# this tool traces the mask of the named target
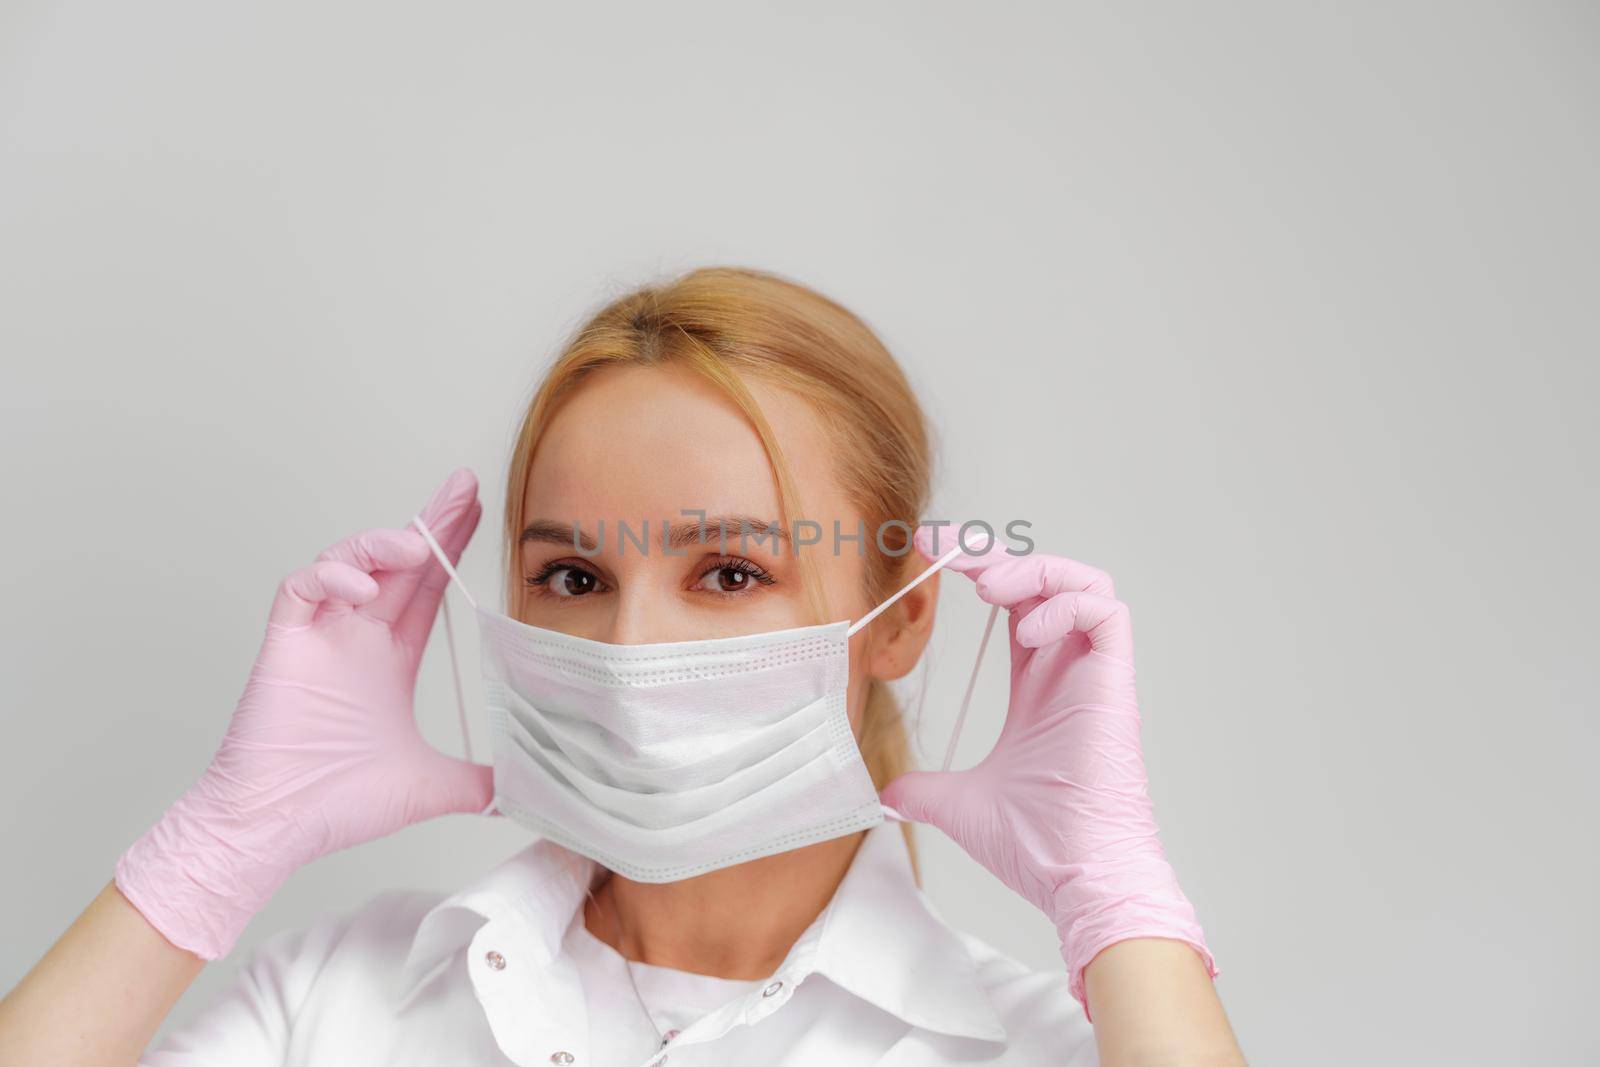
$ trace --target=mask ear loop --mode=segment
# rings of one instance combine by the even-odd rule
[[[999,610],[999,604],[991,608],[974,665],[959,709],[956,722],[949,741],[941,770],[949,771],[959,738],[963,730],[979,673]],[[963,550],[959,542],[907,584],[849,627],[847,637],[853,635],[901,597],[945,565]],[[923,691],[919,696],[919,708],[926,691],[926,677],[927,665],[925,662]]]
[[[962,546],[958,543],[916,577],[855,622],[847,629],[846,637],[852,636],[898,600],[962,552]]]
[[[975,690],[975,686],[999,609],[999,605],[992,605],[980,643],[977,655],[960,707],[954,728],[947,747],[941,770],[949,771],[953,760],[959,738],[963,730],[971,700]]]
[[[458,718],[466,759],[472,763],[475,759],[468,724],[461,673],[455,644],[448,597],[442,595],[440,599],[458,709]],[[431,532],[419,516],[414,516],[412,522],[420,532],[447,573],[471,605],[476,609],[476,603]]]

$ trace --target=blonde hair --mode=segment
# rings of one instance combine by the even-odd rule
[[[642,287],[608,302],[575,331],[538,385],[517,433],[508,473],[504,553],[511,580],[506,583],[509,613],[519,618],[523,584],[516,574],[518,541],[526,522],[523,503],[535,451],[556,410],[592,373],[610,366],[679,366],[695,371],[722,390],[744,412],[762,441],[777,481],[784,530],[802,518],[791,472],[765,417],[739,375],[747,372],[808,399],[827,423],[835,441],[834,467],[846,493],[865,521],[868,600],[876,604],[910,578],[921,557],[908,545],[909,531],[925,513],[932,476],[931,432],[903,370],[871,329],[847,309],[809,288],[766,271],[719,267],[699,269],[664,283]],[[884,681],[870,681],[858,738],[862,756],[878,789],[912,766],[908,736],[898,704]],[[832,619],[814,560],[802,552],[798,562],[806,595],[818,622]],[[917,868],[910,823],[902,825]]]

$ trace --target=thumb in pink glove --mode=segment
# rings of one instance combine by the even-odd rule
[[[321,855],[387,835],[413,822],[452,812],[481,812],[493,797],[491,768],[445,756],[425,742],[414,722],[413,695],[417,673],[447,577],[416,529],[371,529],[334,545],[280,583],[262,644],[218,751],[200,779],[118,860],[115,881],[123,895],[172,943],[209,960],[226,955],[249,920],[293,871]],[[421,513],[452,560],[459,559],[481,516],[474,473],[462,467],[450,476]]]
[[[1190,943],[1213,978],[1219,973],[1192,908],[1163,853],[1147,790],[1136,695],[1131,626],[1127,606],[1116,600],[1110,576],[1069,558],[1038,554],[1012,556],[998,543],[981,555],[958,554],[947,566],[974,579],[980,600],[1009,610],[1012,694],[1005,722],[995,747],[977,766],[957,772],[911,772],[893,780],[883,792],[881,801],[910,819],[939,827],[1003,882],[1045,912],[1057,926],[1072,993],[1089,1014],[1083,972],[1097,954],[1115,942],[1136,937],[1171,938]],[[930,561],[951,546],[934,543],[934,530],[921,526],[914,541]]]

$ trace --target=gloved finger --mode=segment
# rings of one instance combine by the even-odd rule
[[[912,538],[919,551],[929,562],[933,562],[959,543],[964,549],[945,565],[945,569],[959,571],[976,580],[985,570],[1002,562],[1018,559],[998,537],[991,538],[982,528],[973,527],[964,539],[959,536],[960,524],[953,524],[938,528],[920,524]]]
[[[377,528],[367,530],[341,541],[325,549],[317,556],[317,560],[339,560],[370,574],[385,571],[417,569],[429,558],[429,550],[423,538],[413,530]]]
[[[482,508],[477,501],[478,482],[470,468],[461,467],[454,470],[437,488],[429,500],[417,513],[454,564],[476,524]],[[437,590],[443,588],[438,579],[448,580],[414,525],[408,522],[406,527],[424,546],[427,553],[424,565],[412,572],[396,576],[393,607],[389,616],[394,620],[396,632],[420,646],[424,643],[437,606]],[[418,604],[433,590],[431,603]],[[466,538],[460,537],[463,525],[466,529]]]
[[[440,601],[450,580],[443,567],[433,560],[430,565],[423,568],[411,597],[396,625],[396,631],[418,648],[424,646],[436,618]],[[482,514],[482,504],[473,496],[466,509],[451,519],[443,534],[434,532],[440,547],[454,567],[473,536]],[[430,530],[438,530],[424,513],[421,518],[429,524]]]
[[[1109,574],[1099,569],[1072,559],[1048,554],[1030,554],[999,563],[987,568],[977,581],[977,593],[986,602],[1011,607],[1042,598],[1049,598],[1063,592],[1082,591],[1109,598],[1115,598],[1114,584]]]
[[[906,820],[941,825],[939,815],[943,807],[942,801],[949,796],[953,776],[950,772],[913,771],[902,774],[889,783],[880,793],[880,803],[896,811]]]
[[[479,814],[488,806],[494,795],[492,767],[448,756],[441,753],[429,775],[418,803],[418,818],[425,819],[451,813]]]
[[[404,584],[405,575],[417,572],[428,558],[429,549],[421,535],[412,530],[377,528],[364,531],[337,543],[324,550],[317,558],[340,560],[372,575],[379,587],[379,594],[361,608],[361,612],[387,622],[398,609],[395,605],[398,585]]]
[[[1134,661],[1131,620],[1128,607],[1120,601],[1086,592],[1064,592],[1045,600],[1019,621],[1014,638],[1024,647],[1038,648],[1058,642],[1075,631],[1087,635],[1092,650],[1112,656],[1130,664]]]
[[[372,602],[360,609],[363,614],[391,625],[404,610],[431,558],[431,551],[422,535],[413,528],[387,529],[379,531],[385,538],[392,538],[405,549],[394,554],[394,564],[372,573],[380,586],[380,594]]]
[[[379,594],[378,584],[371,576],[345,562],[332,560],[316,562],[292,572],[279,585],[269,616],[269,624],[296,627],[310,625],[319,610],[368,603]]]

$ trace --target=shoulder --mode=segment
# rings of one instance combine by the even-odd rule
[[[292,1060],[296,1042],[316,1033],[320,1022],[334,1017],[336,1032],[342,1021],[361,1018],[379,1026],[387,1017],[382,976],[397,973],[408,954],[421,919],[438,902],[438,894],[399,891],[380,894],[352,912],[326,914],[300,927],[275,933],[260,941],[243,961],[233,979],[205,1008],[167,1033],[159,1046],[146,1052],[139,1062],[147,1067],[192,1067],[197,1064],[227,1063],[236,1067],[273,1067]]]
[[[302,1001],[312,988],[340,975],[397,972],[407,957],[422,919],[442,900],[441,893],[393,889],[376,895],[353,911],[324,913],[304,925],[272,934],[258,944],[243,965],[241,977],[257,986],[277,989],[288,1006]]]
[[[379,893],[357,908],[349,911],[323,913],[302,926],[277,933],[264,940],[257,949],[257,955],[286,951],[298,955],[322,955],[351,951],[385,954],[398,950],[404,955],[421,921],[444,898],[440,893],[409,890],[390,890]]]
[[[339,931],[339,942],[342,947],[388,954],[398,949],[402,956],[408,949],[424,917],[445,899],[445,895],[437,892],[398,889],[385,891],[375,895],[359,908],[332,920],[333,924]]]
[[[1080,1004],[1071,996],[1066,971],[1037,970],[1004,953],[969,932],[956,931],[974,961],[980,986],[986,991],[1007,1033],[1008,1054],[1021,1063],[1045,1062],[1090,1067],[1098,1063],[1093,1028]]]

